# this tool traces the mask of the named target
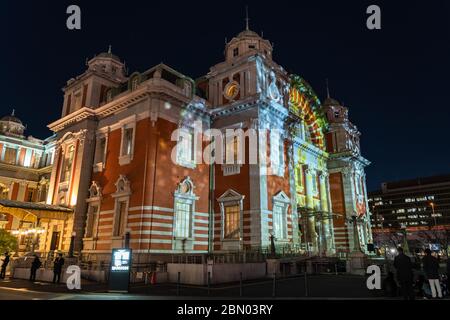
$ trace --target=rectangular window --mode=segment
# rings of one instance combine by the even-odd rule
[[[70,181],[72,168],[74,156],[74,151],[75,149],[73,145],[72,145],[67,148],[67,149],[63,164],[61,175],[61,179],[60,182],[66,182]]]
[[[105,163],[106,151],[107,140],[105,136],[102,136],[97,139],[96,153],[95,156],[95,163],[93,163],[97,165],[99,164],[103,164]]]
[[[177,146],[177,160],[178,164],[183,165],[192,166],[195,164],[194,151],[195,144],[194,143],[194,133],[192,129],[182,129],[179,134]]]
[[[311,172],[312,186],[312,190],[314,194],[317,194],[318,192],[318,187],[317,185],[318,181],[317,180],[317,176],[315,172],[313,172],[312,174]]]
[[[121,201],[119,202],[118,203],[118,207],[116,213],[113,236],[121,236],[123,233],[125,229],[126,220],[127,214],[126,215],[127,202],[125,201]]]
[[[190,238],[191,234],[191,225],[192,205],[183,201],[177,200],[175,204],[175,229],[174,236],[178,238]]]
[[[34,193],[34,189],[29,189],[27,192],[27,200],[25,201],[29,202],[32,202]]]
[[[132,154],[133,132],[133,128],[128,128],[124,130],[123,140],[122,151],[122,156],[129,156]]]
[[[226,152],[225,157],[226,155],[225,163],[228,164],[237,164],[238,162],[238,151],[239,141],[237,136],[229,136],[225,139],[226,141],[225,140],[226,147],[225,145]]]
[[[224,238],[229,239],[239,239],[240,235],[240,208],[239,204],[234,206],[226,206],[225,209],[225,215],[224,234]]]
[[[17,150],[12,148],[6,147],[5,150],[4,161],[5,163],[15,165],[16,163],[17,154]]]
[[[233,51],[233,56],[235,57],[239,55],[239,49],[238,48],[234,48]]]
[[[282,137],[278,134],[271,133],[270,138],[270,157],[272,170],[274,174],[281,176],[284,174],[284,147]]]
[[[87,228],[86,233],[86,237],[89,238],[96,236],[97,230],[98,208],[98,206],[96,205],[89,205],[88,214]]]
[[[79,91],[75,92],[73,97],[74,101],[73,105],[74,107],[73,111],[75,111],[81,108],[82,104],[82,95],[81,90],[77,90]]]
[[[283,207],[279,205],[274,205],[273,212],[273,229],[274,235],[276,239],[284,239],[286,234],[285,232],[286,228],[286,220],[284,216]]]
[[[303,168],[301,165],[296,168],[296,179],[297,183],[296,185],[298,190],[302,190],[303,188]]]

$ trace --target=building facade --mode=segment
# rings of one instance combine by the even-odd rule
[[[252,250],[269,247],[273,238],[277,247],[310,251],[314,254],[334,255],[337,251],[360,250],[366,252],[366,245],[372,238],[365,184],[364,167],[370,163],[361,156],[359,145],[359,130],[348,120],[348,110],[329,97],[322,105],[311,87],[300,77],[289,74],[272,59],[272,44],[247,28],[225,45],[225,61],[212,67],[206,75],[196,81],[161,63],[144,72],[126,73],[124,63],[109,50],[88,61],[86,72],[68,81],[64,91],[64,101],[61,118],[48,126],[56,135],[55,157],[47,198],[48,204],[73,208],[72,230],[65,237],[74,236],[74,249],[93,260],[108,260],[112,249],[129,244],[135,254],[145,260],[155,255],[179,253],[197,254]],[[353,248],[353,222],[357,224],[360,248]]]
[[[13,110],[11,115],[4,116],[0,120],[0,228],[7,230],[18,236],[18,253],[25,253],[35,249],[47,253],[51,247],[65,249],[60,241],[59,236],[62,230],[65,218],[55,219],[51,215],[47,215],[42,211],[55,209],[46,205],[47,196],[50,183],[51,170],[53,163],[56,140],[52,137],[42,140],[29,136],[25,136],[25,125],[15,115]],[[35,240],[37,231],[42,239],[39,245]],[[46,226],[46,229],[37,230],[37,226]],[[40,214],[34,213],[40,210]],[[62,229],[57,231],[58,227]]]
[[[410,246],[419,249],[430,244],[436,244],[443,250],[447,250],[450,233],[450,175],[435,176],[394,182],[383,183],[380,190],[369,192],[369,204],[372,210],[372,221],[374,237],[379,246],[387,245],[391,246],[402,245],[405,241],[404,233],[407,237],[406,240]]]

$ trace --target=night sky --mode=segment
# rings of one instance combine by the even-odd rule
[[[349,106],[351,119],[362,132],[362,152],[372,163],[367,172],[369,191],[378,188],[381,182],[450,172],[449,124],[450,120],[449,76],[450,72],[450,0],[414,1],[248,1],[243,2],[223,1],[42,1],[0,1],[0,33],[1,37],[0,58],[1,114],[8,114],[14,108],[18,117],[29,127],[26,133],[43,139],[52,133],[45,126],[60,117],[63,99],[62,88],[67,80],[84,72],[86,58],[107,50],[108,44],[112,45],[113,52],[126,61],[130,71],[143,71],[162,61],[184,74],[195,78],[206,74],[211,66],[223,60],[224,38],[230,39],[244,29],[245,5],[249,4],[250,28],[275,43],[274,60],[290,72],[300,74],[310,83],[321,98],[325,97],[325,79],[329,78],[331,96]],[[82,31],[69,31],[66,27],[66,7],[71,4],[78,4],[82,11]],[[382,30],[371,31],[366,28],[366,8],[371,4],[380,5],[382,12]]]

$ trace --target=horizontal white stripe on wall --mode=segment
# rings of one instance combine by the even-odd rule
[[[132,239],[131,238],[130,243],[146,243],[163,244],[171,244],[172,242],[172,240],[162,239]]]
[[[150,222],[136,222],[132,223],[128,223],[127,226],[132,227],[141,227],[139,226],[148,227],[154,226],[157,227],[163,227],[172,228],[172,223],[168,223]]]
[[[103,211],[100,211],[100,215],[112,214],[116,211],[112,210],[107,210]]]
[[[133,234],[150,235],[169,235],[169,236],[173,235],[173,232],[171,231],[166,231],[148,230],[138,230],[130,232]]]
[[[173,218],[174,217],[170,216],[155,214],[147,214],[143,213],[145,214],[138,214],[128,215],[128,219],[139,219],[144,218],[149,219],[153,218],[158,219],[173,220]]]

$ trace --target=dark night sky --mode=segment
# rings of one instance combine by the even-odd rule
[[[131,72],[135,70],[143,71],[162,61],[181,72],[195,78],[208,72],[209,67],[223,60],[224,37],[230,39],[244,28],[245,3],[249,5],[251,30],[264,32],[264,37],[275,43],[274,59],[288,71],[299,74],[309,81],[321,98],[325,96],[325,79],[329,78],[331,95],[350,108],[350,117],[362,133],[362,152],[373,163],[367,170],[369,190],[378,188],[381,182],[450,172],[449,124],[450,24],[450,0],[416,1],[269,1],[211,1],[88,1],[1,1],[0,5],[0,58],[1,114],[7,114],[15,107],[17,116],[28,125],[27,133],[42,138],[51,134],[45,126],[59,117],[63,98],[61,89],[69,79],[83,72],[85,59],[106,50],[111,43],[114,53],[126,60]],[[66,29],[66,9],[69,4],[79,4],[82,11],[82,31],[70,31]],[[378,4],[382,10],[382,31],[369,31],[366,27],[366,7],[371,4]]]

